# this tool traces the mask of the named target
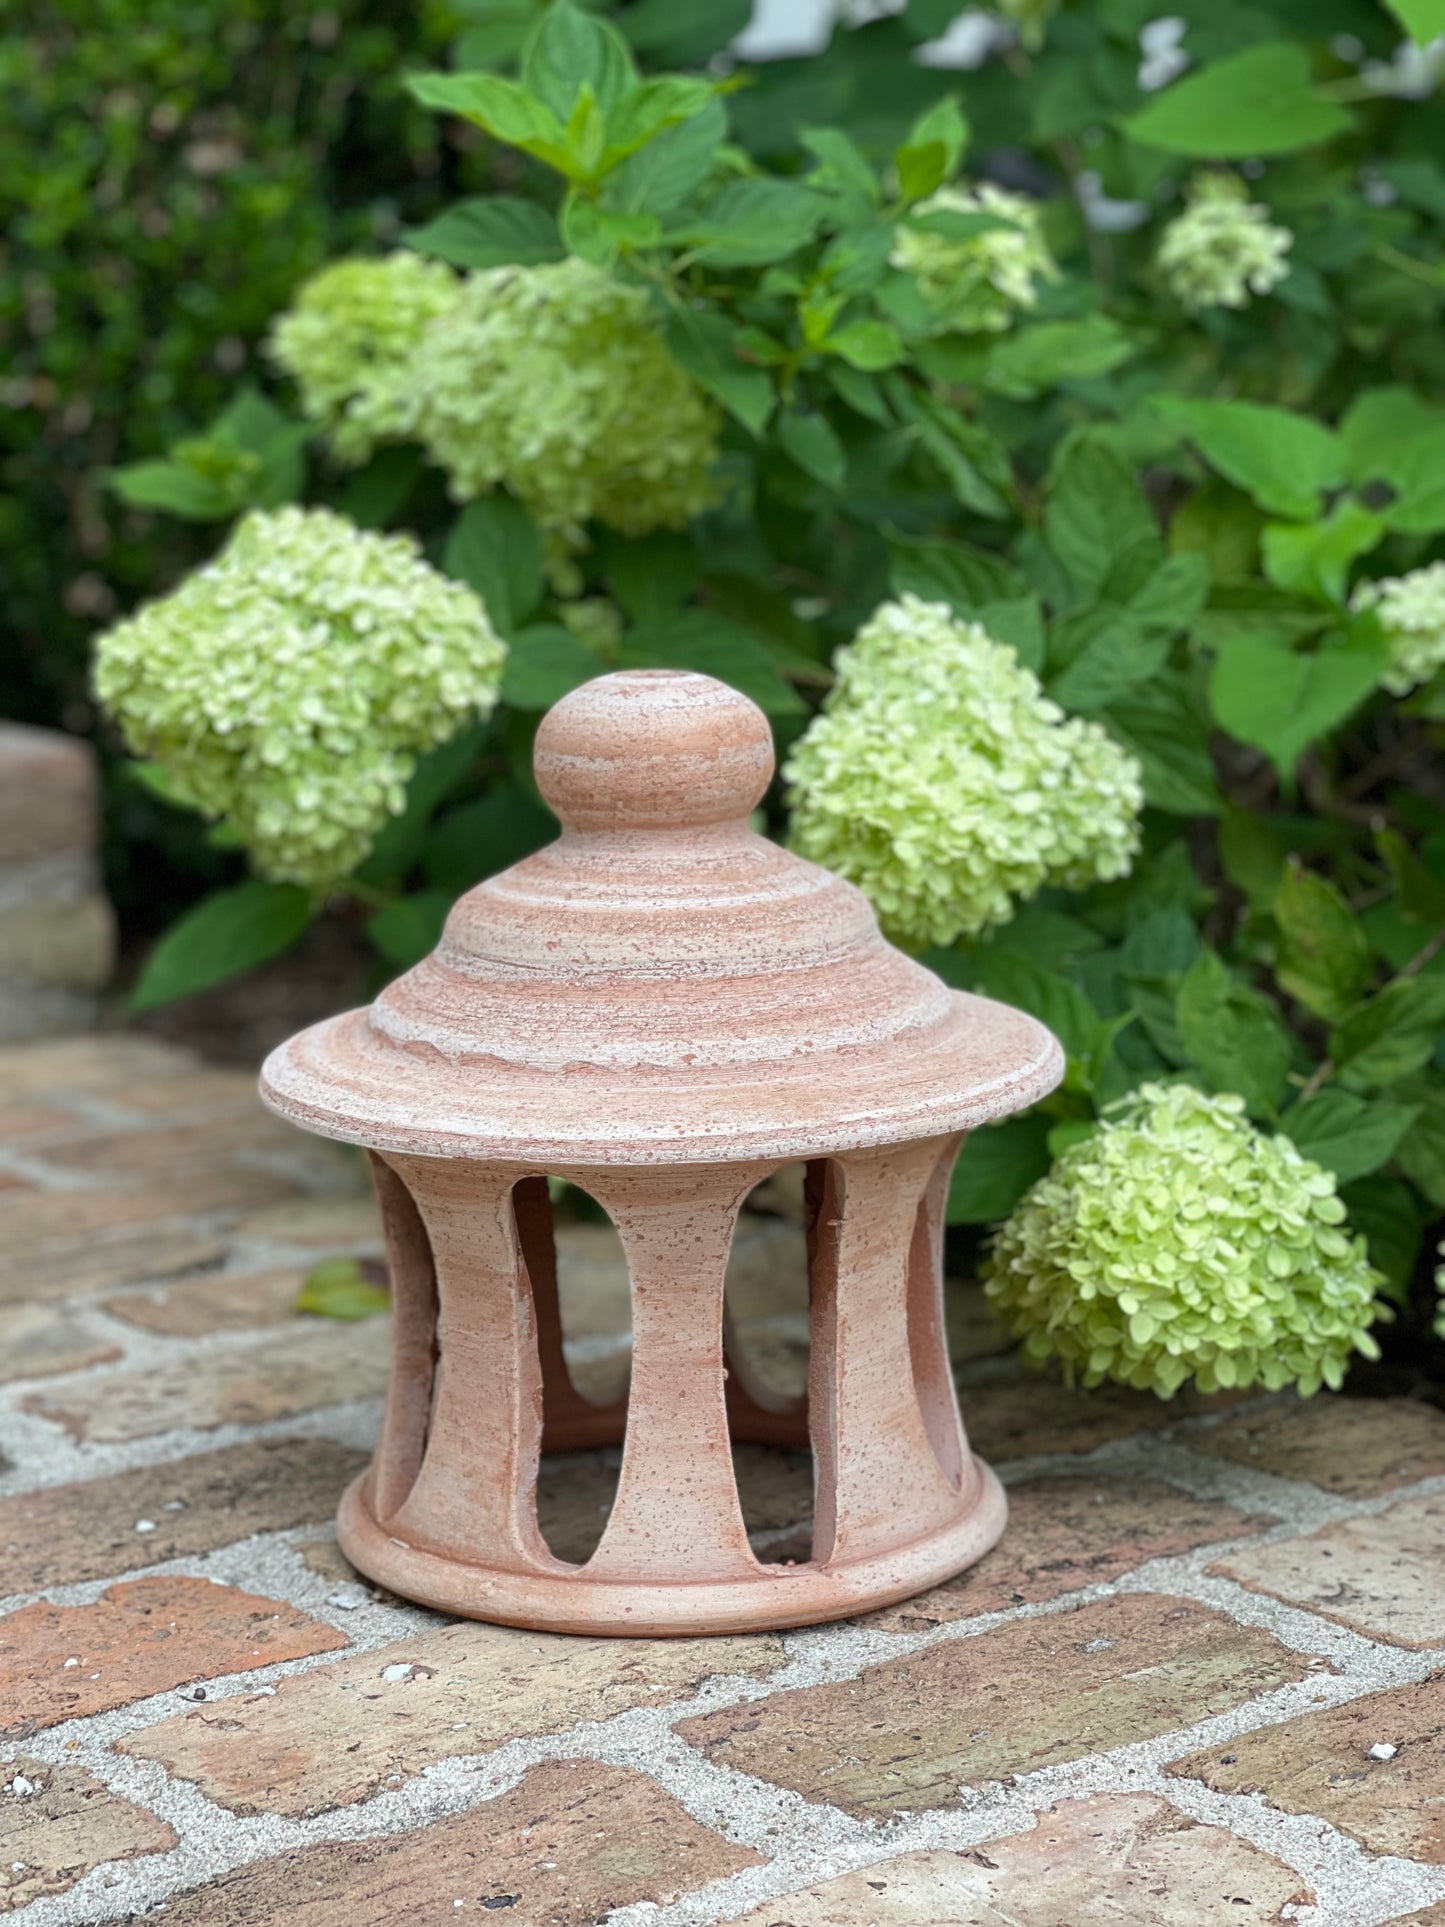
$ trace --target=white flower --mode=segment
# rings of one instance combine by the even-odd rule
[[[1010,919],[1017,904],[1048,882],[1074,888],[1127,874],[1137,847],[1143,797],[1138,766],[1096,723],[1066,717],[1009,649],[943,606],[908,595],[882,606],[836,661],[837,682],[820,714],[795,746],[784,773],[790,787],[792,847],[862,887],[889,933],[909,946],[945,945]]]
[[[352,465],[367,460],[377,442],[399,434],[404,412],[402,399],[409,383],[416,349],[428,324],[458,301],[461,281],[447,266],[400,251],[382,259],[350,259],[330,265],[301,286],[293,307],[275,322],[269,345],[273,360],[297,381],[304,413],[324,427],[337,458]]]
[[[673,358],[648,295],[580,259],[531,267],[504,267],[468,276],[460,301],[429,328],[415,355],[410,384],[409,425],[448,474],[455,499],[468,500],[502,484],[530,509],[543,528],[576,540],[592,516],[629,535],[682,525],[714,499],[709,474],[717,449],[718,411]]]
[[[1401,697],[1419,684],[1428,681],[1445,663],[1445,559],[1402,576],[1360,581],[1352,596],[1352,608],[1376,610],[1391,650],[1391,663],[1381,677],[1382,686],[1392,694]]]
[[[1189,186],[1186,210],[1166,226],[1156,255],[1159,268],[1175,297],[1191,312],[1212,307],[1243,309],[1254,296],[1269,294],[1290,271],[1286,257],[1294,241],[1291,230],[1271,223],[1269,207],[1249,200],[1246,184],[1229,172],[1211,171],[1196,176]]]
[[[1369,1330],[1382,1277],[1370,1266],[1362,1239],[1350,1237],[1334,1177],[1282,1136],[1267,1136],[1249,1123],[1239,1096],[1206,1096],[1184,1085],[1140,1087],[1092,1136],[1066,1149],[996,1234],[986,1269],[988,1297],[1036,1362],[1053,1358],[1089,1386],[1109,1377],[1169,1397],[1191,1376],[1201,1388],[1297,1385],[1303,1393],[1339,1386],[1352,1353],[1379,1356]]]
[[[234,825],[265,875],[324,889],[357,867],[389,815],[400,811],[416,756],[493,708],[506,652],[475,593],[430,568],[412,537],[364,533],[330,510],[289,508],[246,516],[216,559],[100,638],[94,687],[135,753],[162,765],[179,800]]]
[[[1041,232],[1042,207],[1027,197],[984,182],[974,187],[944,187],[911,209],[913,217],[947,213],[992,215],[1008,223],[958,240],[905,225],[898,227],[890,259],[893,266],[912,274],[947,328],[962,332],[1001,332],[1009,329],[1018,310],[1031,310],[1038,304],[1038,283],[1057,277],[1058,270]]]

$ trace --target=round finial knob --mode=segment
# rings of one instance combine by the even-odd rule
[[[752,701],[713,677],[688,671],[643,669],[616,672],[585,684],[558,702],[541,722],[535,741],[534,771],[543,796],[566,827],[584,830],[700,827],[746,816],[760,800],[775,769],[771,732],[766,716]]]

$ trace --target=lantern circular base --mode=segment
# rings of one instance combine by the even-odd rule
[[[366,1473],[353,1482],[343,1497],[337,1519],[341,1550],[366,1577],[403,1597],[452,1614],[501,1624],[585,1635],[645,1637],[688,1636],[780,1629],[849,1617],[901,1601],[956,1575],[980,1559],[998,1541],[1007,1520],[1007,1498],[992,1469],[976,1457],[958,1517],[921,1538],[860,1558],[824,1565],[758,1565],[755,1578],[638,1580],[589,1578],[585,1566],[527,1571],[490,1567],[405,1542],[377,1522],[368,1504]]]

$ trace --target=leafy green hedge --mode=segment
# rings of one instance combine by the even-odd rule
[[[436,204],[453,173],[439,128],[406,95],[402,72],[438,58],[453,22],[441,8],[386,0],[158,0],[141,7],[132,0],[22,0],[7,10],[0,52],[0,307],[0,546],[6,558],[0,649],[0,714],[50,721],[84,694],[85,642],[97,619],[166,583],[201,552],[188,532],[125,512],[102,486],[106,468],[162,449],[221,403],[272,315],[306,274],[340,247],[373,245]]]
[[[348,877],[276,864],[233,810],[269,875],[208,900],[157,949],[138,995],[158,1002],[285,948],[335,885],[372,907],[372,936],[393,969],[427,950],[454,895],[550,834],[527,764],[538,715],[566,690],[611,664],[681,664],[724,676],[768,712],[793,775],[768,802],[770,824],[869,888],[888,926],[947,976],[1037,1012],[1065,1040],[1070,1074],[1054,1099],[967,1146],[950,1201],[955,1223],[1004,1219],[1052,1166],[1066,1177],[1120,1102],[1146,1148],[1161,1088],[1186,1082],[1221,1105],[1175,1118],[1197,1187],[1209,1137],[1271,1160],[1254,1196],[1274,1198],[1303,1153],[1322,1169],[1298,1237],[1325,1275],[1357,1236],[1406,1319],[1431,1315],[1431,1260],[1445,1198],[1445,859],[1445,406],[1445,133],[1431,35],[1445,32],[1442,0],[1198,0],[1171,10],[1185,25],[1162,74],[1153,0],[1015,6],[994,58],[974,72],[946,73],[914,58],[954,9],[913,0],[899,17],[836,35],[826,54],[724,79],[704,65],[714,7],[651,0],[618,14],[646,61],[680,61],[692,74],[639,79],[620,40],[575,10],[476,0],[452,70],[415,81],[417,98],[489,135],[509,192],[464,199],[407,234],[411,248],[462,277],[423,294],[415,263],[376,261],[363,277],[370,322],[345,335],[358,283],[315,282],[274,339],[298,415],[250,396],[166,460],[118,476],[121,495],[215,522],[297,492],[369,529],[415,530],[432,564],[476,592],[509,651],[495,710],[421,759],[404,803]],[[1125,817],[1108,849],[1068,844],[1044,785],[1042,832],[1002,862],[990,813],[955,789],[992,697],[1015,705],[1045,765],[1064,739]],[[145,663],[186,662],[179,603],[103,646],[107,694],[158,790],[193,806],[243,778],[246,711],[227,712],[223,773],[175,739],[173,684]],[[710,505],[692,514],[667,410],[621,422],[636,471],[619,487],[611,384],[587,374],[620,357],[659,381],[688,377],[687,449],[714,439]],[[333,521],[277,522],[302,562],[279,607],[326,628],[328,658],[366,647],[347,614]],[[1157,1383],[1158,1311],[1129,1307],[1123,1354],[1085,1346],[1079,1369]],[[860,744],[817,822],[819,709]],[[297,754],[297,810],[326,813],[299,753],[275,740],[269,772]],[[1274,1382],[1264,1364],[1208,1366],[1200,1383]],[[1296,1262],[1281,1247],[1256,1266],[1264,1303]],[[198,667],[197,720],[235,699]],[[912,689],[888,636],[923,650]],[[977,910],[986,869],[1013,914]],[[308,482],[296,473],[304,422],[315,440]],[[401,567],[355,534],[366,567]],[[569,361],[567,327],[600,318]]]

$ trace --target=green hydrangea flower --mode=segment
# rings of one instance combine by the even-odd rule
[[[428,324],[457,303],[462,283],[449,267],[411,253],[399,252],[380,259],[347,259],[326,267],[302,286],[292,307],[275,323],[268,346],[274,361],[297,381],[304,413],[324,427],[336,456],[349,465],[366,461],[377,443],[403,433],[415,354]]]
[[[1401,696],[1433,677],[1445,664],[1445,559],[1401,576],[1361,582],[1351,597],[1354,609],[1376,609],[1391,649],[1392,661],[1380,680],[1392,695]]]
[[[1011,327],[1017,312],[1037,307],[1039,282],[1056,278],[1059,271],[1042,234],[1040,203],[984,181],[973,187],[944,187],[914,207],[914,215],[944,212],[992,214],[1011,224],[958,240],[900,225],[890,257],[893,265],[913,275],[946,329],[964,332],[1002,332]]]
[[[718,411],[673,358],[645,291],[619,283],[587,261],[572,259],[533,267],[504,267],[468,276],[459,304],[430,327],[414,364],[410,423],[434,460],[448,472],[454,498],[468,500],[503,484],[530,509],[543,528],[579,541],[584,523],[593,516],[629,536],[683,524],[714,500],[709,475],[717,451]]]
[[[410,536],[364,533],[330,510],[290,508],[247,515],[220,554],[167,597],[144,607],[100,638],[94,688],[133,751],[162,765],[179,800],[235,826],[263,875],[323,889],[347,875],[364,859],[379,828],[401,808],[416,754],[441,742],[494,705],[506,651],[474,592],[432,570]]]
[[[1156,262],[1173,295],[1191,312],[1217,307],[1240,310],[1254,297],[1268,294],[1289,274],[1287,255],[1295,240],[1290,229],[1271,223],[1269,207],[1249,200],[1248,186],[1233,173],[1216,170],[1199,173],[1188,186],[1186,209],[1164,228]]]
[[[1107,1377],[1167,1397],[1192,1377],[1202,1390],[1296,1383],[1302,1394],[1340,1385],[1351,1353],[1379,1356],[1369,1331],[1381,1276],[1369,1263],[1362,1240],[1349,1234],[1334,1177],[1281,1136],[1267,1136],[1249,1123],[1239,1096],[1207,1096],[1186,1086],[1141,1086],[1094,1135],[1065,1150],[995,1235],[985,1269],[987,1295],[1033,1361],[1059,1359],[1068,1378],[1092,1387]]]
[[[1019,902],[1048,882],[1074,888],[1128,874],[1137,847],[1143,796],[1138,765],[1094,722],[1067,718],[1010,650],[941,605],[908,594],[881,607],[835,661],[836,685],[786,763],[794,849],[852,880],[869,896],[887,933],[911,948],[947,944],[1009,920]]]

